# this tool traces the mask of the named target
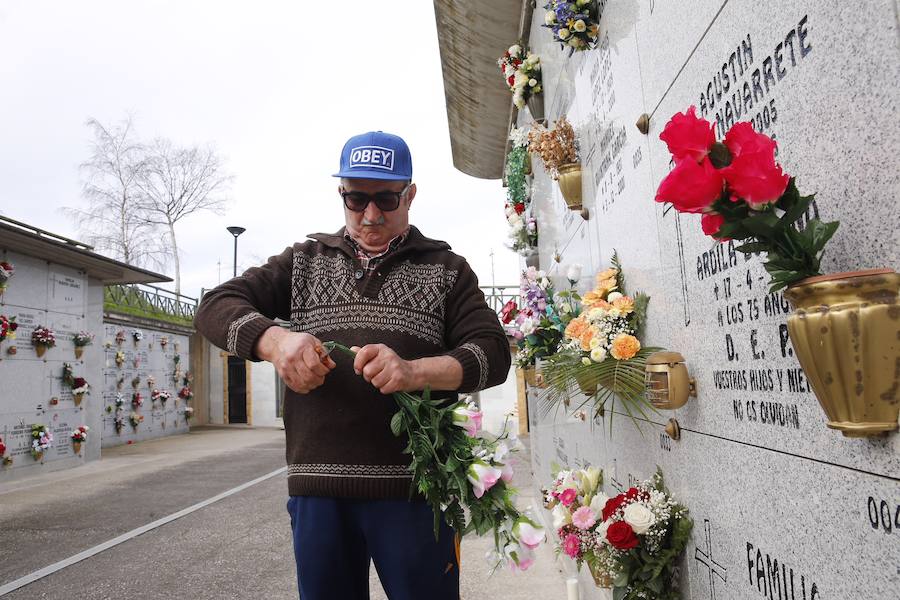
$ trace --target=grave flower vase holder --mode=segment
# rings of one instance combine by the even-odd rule
[[[80,394],[74,394],[73,396],[74,402],[76,407],[80,405],[83,399],[84,394],[82,393],[78,393]]]
[[[582,211],[582,168],[580,163],[567,163],[559,167],[558,183],[562,194],[569,209],[576,211]]]
[[[545,120],[544,101],[543,93],[531,93],[526,101],[527,107],[531,116],[534,121],[542,122]]]
[[[74,350],[74,354],[76,358],[77,359],[81,359],[83,355],[84,349],[82,346],[76,346]]]
[[[81,450],[81,442],[77,441],[73,441],[72,446],[73,446],[73,450],[75,454],[80,454]]]
[[[607,589],[612,587],[613,582],[609,575],[601,571],[599,566],[588,563],[588,567],[595,584],[599,588],[603,588]]]
[[[818,400],[828,419],[827,427],[839,430],[847,437],[865,437],[878,435],[898,429],[898,413],[900,409],[900,309],[897,296],[900,291],[900,275],[888,268],[820,276],[809,278],[789,287],[784,294],[795,309],[787,323],[792,346]]]
[[[575,376],[576,382],[580,390],[584,395],[589,396],[595,395],[597,391],[598,381],[597,377],[589,371],[583,371],[577,373]]]
[[[529,248],[522,252],[525,259],[526,266],[531,267],[539,268],[540,257],[537,248]]]
[[[47,348],[48,347],[42,344],[39,344],[35,346],[35,351],[37,355],[39,358],[43,357],[46,352]]]
[[[32,451],[32,455],[35,461],[39,462],[42,461],[43,455],[43,451]]]

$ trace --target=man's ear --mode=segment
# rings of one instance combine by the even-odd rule
[[[407,205],[410,206],[417,193],[417,188],[415,183],[411,183],[406,195],[407,197]]]

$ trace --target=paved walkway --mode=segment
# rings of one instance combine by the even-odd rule
[[[200,427],[187,434],[104,450],[102,459],[77,469],[15,481],[0,488],[0,587],[103,544],[267,475],[264,479],[176,519],[137,535],[2,596],[4,600],[93,598],[100,599],[192,598],[197,599],[249,598],[286,599],[297,598],[288,516],[285,510],[284,433],[279,429],[256,428]],[[564,598],[565,586],[551,547],[543,546],[538,563],[524,575],[501,571],[491,575],[483,557],[493,544],[491,538],[466,537],[462,545],[461,597],[465,600],[489,599]],[[522,491],[522,506],[532,503],[527,453],[518,458],[516,484]],[[374,600],[386,599],[373,568],[370,589]]]

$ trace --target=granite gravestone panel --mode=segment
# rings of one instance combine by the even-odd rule
[[[695,2],[690,5],[657,0],[647,3],[612,3],[605,8],[600,46],[567,66],[556,59],[543,62],[551,68],[549,88],[558,80],[575,89],[569,112],[587,152],[584,191],[592,195],[595,235],[579,238],[563,228],[541,228],[541,250],[564,247],[559,265],[550,267],[559,288],[568,255],[593,258],[592,270],[605,268],[614,249],[621,255],[631,291],[643,290],[652,296],[646,343],[683,352],[701,395],[677,412],[656,415],[637,432],[620,413],[609,437],[607,423],[578,422],[570,415],[543,418],[535,412],[541,394],[529,391],[533,462],[537,483],[546,484],[555,466],[572,466],[591,457],[607,472],[606,492],[612,494],[663,466],[671,490],[691,508],[697,525],[683,565],[685,598],[820,598],[879,597],[897,585],[897,527],[900,523],[900,435],[874,440],[851,440],[825,427],[825,418],[793,355],[784,324],[789,310],[781,294],[769,294],[759,258],[745,259],[728,244],[717,245],[701,233],[698,218],[667,212],[652,201],[657,185],[671,168],[668,152],[658,136],[670,116],[692,104],[715,124],[720,137],[735,120],[747,120],[779,141],[779,159],[804,191],[818,194],[809,216],[842,220],[841,229],[826,252],[825,272],[897,265],[900,174],[897,119],[900,60],[896,51],[897,14],[893,2],[870,2],[865,8],[836,2]],[[543,53],[556,52],[536,14],[531,43]],[[555,186],[534,188],[539,215],[557,203]],[[677,417],[685,433],[677,443],[661,432],[667,417]],[[632,125],[641,113],[652,113],[650,136],[640,136]],[[624,138],[617,142],[616,122],[624,122]],[[580,288],[592,285],[592,273],[586,272]],[[848,50],[847,40],[859,41],[855,51]]]
[[[103,420],[102,448],[189,431],[188,423],[184,418],[184,400],[178,398],[178,393],[185,383],[185,377],[189,375],[189,339],[186,335],[169,331],[107,322],[104,326],[103,344],[105,356],[103,374]],[[151,400],[154,389],[167,391],[172,395],[167,402]],[[143,416],[143,421],[134,429],[128,419],[132,413]],[[132,402],[135,394],[141,394],[142,405],[134,406]],[[120,429],[116,428],[116,416],[124,418],[124,424]],[[120,366],[116,362],[116,356],[120,351],[125,359]],[[142,340],[135,341],[133,335],[136,330],[142,334]],[[120,343],[116,343],[116,335],[121,332],[125,339]],[[117,407],[117,400],[121,400],[121,407]]]

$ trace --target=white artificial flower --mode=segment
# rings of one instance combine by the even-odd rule
[[[611,518],[600,523],[595,530],[596,539],[603,543],[609,543],[607,539],[607,531],[612,522]]]
[[[527,336],[534,332],[535,328],[535,322],[530,318],[525,318],[520,326],[520,330],[522,334]]]
[[[568,304],[564,303],[559,305],[558,309],[561,314],[568,314],[572,310],[571,308]]]
[[[590,503],[590,508],[595,511],[596,515],[601,515],[604,507],[610,498],[603,493],[604,492],[598,491],[596,495],[592,499]]]
[[[545,24],[550,25],[554,24],[556,19],[554,11],[549,11],[545,13]]]
[[[583,43],[579,38],[575,37],[574,37],[569,40],[568,45],[569,45],[574,48],[579,48]]]
[[[574,27],[575,31],[580,32],[584,32],[586,29],[586,25],[584,21],[580,19],[574,23]]]
[[[550,280],[546,277],[542,277],[542,278],[539,284],[542,289],[545,289],[549,288],[551,284]]]
[[[508,50],[510,54],[514,56],[519,54],[521,51],[521,47],[517,44],[511,46]]]
[[[530,66],[534,66],[539,65],[540,61],[540,56],[537,54],[529,52],[524,62]]]
[[[595,467],[589,466],[588,468],[580,471],[582,487],[582,495],[589,495],[594,493],[598,486],[602,472]]]
[[[564,525],[571,524],[571,514],[567,507],[559,503],[552,509],[553,528],[557,530]]]
[[[633,502],[624,509],[624,519],[632,528],[636,534],[645,534],[655,522],[655,516],[651,510],[639,502]]]
[[[607,355],[607,351],[602,347],[598,347],[591,350],[590,358],[593,362],[598,363],[602,362],[606,359]]]
[[[614,307],[609,309],[607,314],[611,317],[616,318],[620,317],[621,315],[621,311],[617,308]]]
[[[574,284],[576,282],[580,280],[582,271],[582,265],[578,263],[573,263],[567,268],[566,275],[567,279]]]
[[[590,340],[589,345],[589,349],[593,350],[600,347],[602,343],[600,339],[599,338],[595,336]]]
[[[582,364],[586,366],[588,366],[591,364],[591,360],[587,357],[583,357],[582,360]]]
[[[568,38],[570,34],[569,30],[566,28],[562,28],[558,30],[558,35],[561,40],[564,40]]]
[[[607,312],[606,310],[600,307],[597,307],[590,310],[587,317],[591,320],[599,320],[606,316]]]
[[[607,297],[607,301],[611,303],[618,299],[622,298],[623,296],[624,295],[619,292],[610,292]]]
[[[528,80],[528,85],[531,87],[535,87],[537,84],[538,83],[536,79],[532,78]]]
[[[524,98],[520,95],[514,95],[513,101],[518,110],[523,110],[526,104]]]

